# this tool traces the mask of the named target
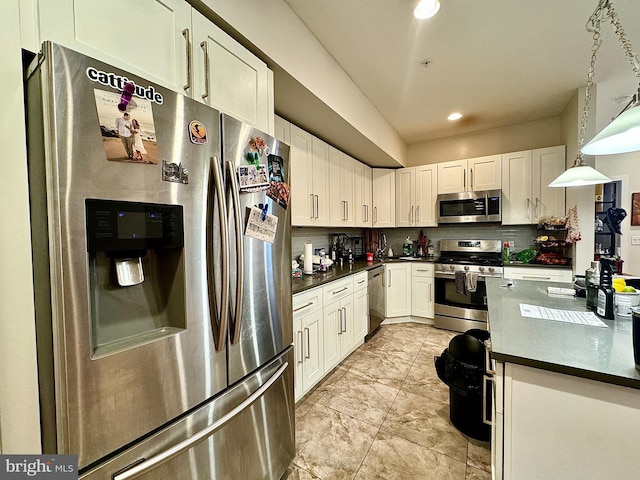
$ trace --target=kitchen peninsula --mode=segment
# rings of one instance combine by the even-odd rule
[[[637,433],[640,429],[640,374],[634,367],[630,317],[617,316],[615,320],[603,320],[607,327],[592,326],[521,316],[520,303],[564,310],[587,312],[584,298],[550,296],[546,286],[572,287],[568,284],[513,280],[511,287],[502,279],[488,278],[487,285],[492,358],[495,363],[494,420],[492,435],[492,464],[496,478],[526,480],[560,478],[598,479],[607,478],[628,478],[640,469],[640,458],[636,453]]]

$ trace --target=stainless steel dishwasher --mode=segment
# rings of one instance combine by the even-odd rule
[[[386,304],[384,286],[384,267],[381,265],[368,270],[368,284],[369,306],[369,327],[367,336],[365,337],[365,341],[367,341],[374,335],[380,324],[385,318]]]

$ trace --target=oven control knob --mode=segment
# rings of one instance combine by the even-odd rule
[[[494,273],[495,270],[494,267],[489,267],[489,271],[490,273]]]
[[[455,267],[454,265],[450,265],[449,267],[451,271],[454,271]]]
[[[484,266],[480,266],[479,269],[480,272],[484,272],[485,268]]]
[[[469,270],[469,266],[464,266],[464,270],[467,271]]]

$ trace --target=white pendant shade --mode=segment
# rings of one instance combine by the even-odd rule
[[[582,153],[590,155],[601,155],[626,153],[640,150],[640,104],[623,112],[597,135],[581,149]]]
[[[581,165],[576,165],[568,169],[547,186],[552,187],[575,187],[599,184],[610,183],[612,180],[588,165],[580,164]]]

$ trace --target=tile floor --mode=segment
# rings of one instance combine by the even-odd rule
[[[352,354],[296,405],[296,456],[285,478],[289,480],[393,479],[484,480],[491,478],[489,444],[471,439],[460,433],[449,421],[448,388],[437,378],[432,357],[440,354],[454,334],[417,323],[383,325],[376,335]]]

